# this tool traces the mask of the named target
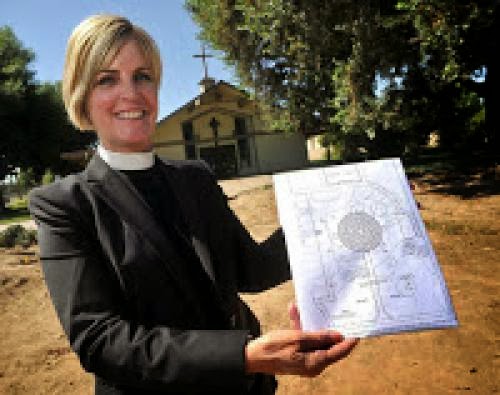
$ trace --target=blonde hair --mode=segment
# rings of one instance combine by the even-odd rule
[[[88,17],[81,22],[73,31],[68,41],[62,83],[62,93],[65,107],[71,121],[78,129],[89,130],[93,129],[86,110],[86,100],[99,71],[108,66],[125,43],[131,40],[135,40],[141,48],[144,56],[150,64],[153,78],[158,88],[160,83],[162,66],[159,51],[154,41],[148,33],[125,18],[120,16],[100,14]]]

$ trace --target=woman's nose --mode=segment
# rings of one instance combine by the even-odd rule
[[[138,94],[138,88],[136,82],[133,80],[127,80],[122,82],[121,87],[121,96],[127,98],[132,98],[137,96]]]

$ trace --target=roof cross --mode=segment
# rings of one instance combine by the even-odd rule
[[[204,76],[205,79],[208,79],[208,69],[206,59],[207,58],[213,57],[213,55],[209,54],[206,53],[205,49],[205,45],[202,45],[202,53],[193,55],[194,58],[201,58],[202,60],[205,75]]]

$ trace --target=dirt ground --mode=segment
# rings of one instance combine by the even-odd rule
[[[445,276],[460,324],[459,328],[369,338],[363,339],[350,357],[329,368],[315,380],[280,375],[278,395],[318,394],[489,394],[500,392],[500,271],[500,195],[496,192],[483,195],[477,192],[466,198],[454,190],[433,180],[416,180],[415,195]],[[43,283],[36,248],[26,250],[0,250],[0,394],[92,394],[93,378],[82,371],[62,332]],[[257,240],[263,240],[278,227],[273,191],[268,177],[261,183],[248,186],[242,190],[234,187],[237,180],[226,182],[225,188],[233,198],[231,202],[232,207]],[[261,319],[265,331],[289,326],[286,307],[293,298],[293,285],[289,282],[259,295],[243,295]]]

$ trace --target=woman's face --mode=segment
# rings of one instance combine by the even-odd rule
[[[155,129],[157,113],[157,85],[153,78],[152,70],[135,40],[130,40],[123,45],[110,65],[96,75],[96,79],[87,99],[87,109],[90,120],[99,137],[101,144],[108,150],[119,152],[134,152],[147,151],[151,149],[151,136]]]

